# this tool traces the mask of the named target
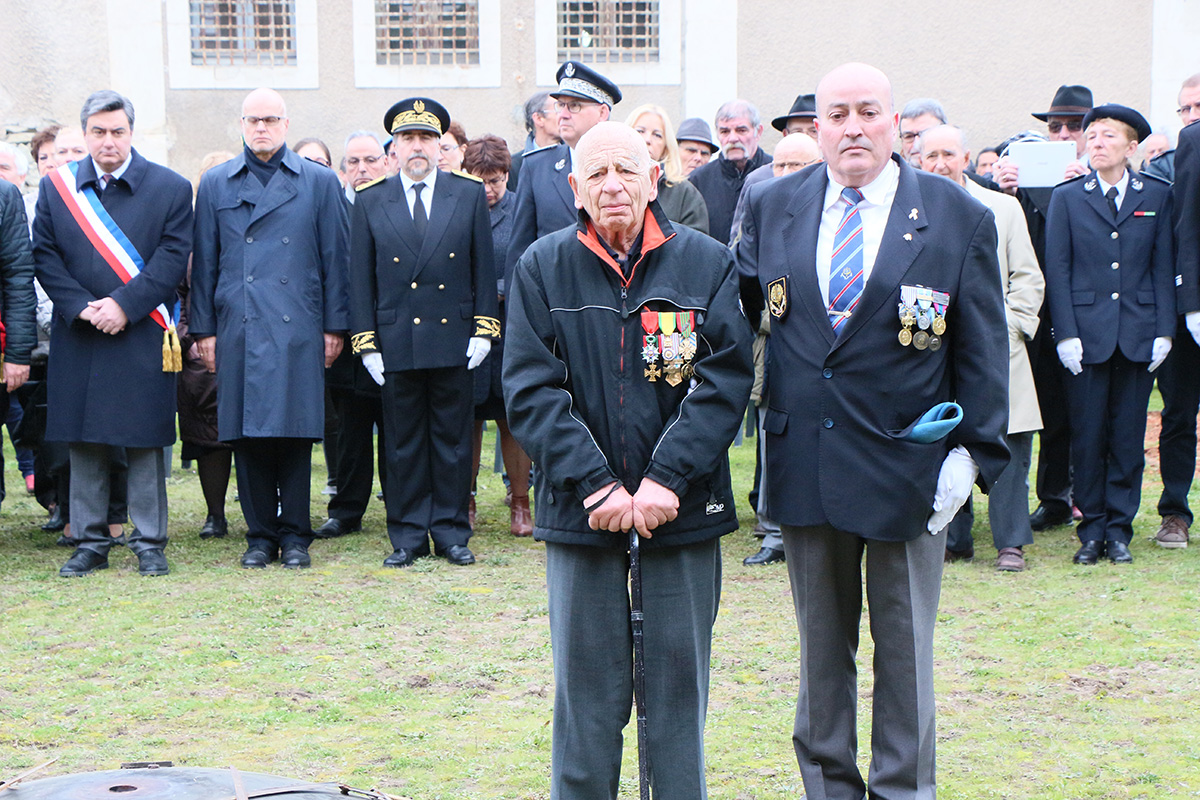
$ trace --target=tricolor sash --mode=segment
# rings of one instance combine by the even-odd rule
[[[79,162],[71,162],[50,172],[49,176],[53,185],[77,224],[93,246],[122,282],[126,284],[140,273],[145,266],[144,260],[101,202],[95,190],[89,186],[81,190],[76,188]],[[164,304],[160,304],[148,315],[164,330],[163,353],[163,372],[180,372],[182,367],[181,353],[172,315]]]

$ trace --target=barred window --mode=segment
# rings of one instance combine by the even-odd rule
[[[376,65],[410,65],[433,66],[480,65],[479,22],[479,0],[375,0]]]
[[[660,59],[659,29],[660,25],[659,0],[557,0],[557,39],[558,61],[575,60],[587,63],[658,63]]]
[[[198,65],[294,66],[297,62],[295,0],[256,0],[239,2],[235,0],[190,0],[191,64]]]

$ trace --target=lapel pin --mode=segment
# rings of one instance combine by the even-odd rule
[[[918,210],[914,207],[910,212],[909,217],[911,220],[916,221],[918,218]]]
[[[905,233],[903,237],[906,241],[912,241],[912,237],[913,238],[911,233]]]

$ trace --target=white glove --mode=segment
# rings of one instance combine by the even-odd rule
[[[1058,356],[1064,367],[1074,375],[1079,375],[1082,369],[1083,346],[1080,338],[1075,337],[1059,342],[1056,347]]]
[[[1195,341],[1200,345],[1200,311],[1185,313],[1185,325]]]
[[[960,445],[948,453],[941,466],[932,508],[934,512],[928,520],[927,527],[930,533],[935,535],[946,527],[961,507],[970,497],[974,483],[979,473],[978,467],[966,449]]]
[[[489,353],[492,345],[490,338],[480,337],[470,337],[466,354],[468,361],[467,366],[469,370],[474,370],[482,363]]]
[[[1170,352],[1172,348],[1173,341],[1171,337],[1158,337],[1154,339],[1152,347],[1152,359],[1147,372],[1154,372],[1163,362]]]
[[[381,353],[377,352],[369,352],[362,355],[362,362],[364,367],[371,377],[380,387],[385,383],[383,359]]]

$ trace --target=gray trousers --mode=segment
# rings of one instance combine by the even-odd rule
[[[783,525],[783,539],[801,643],[801,673],[793,740],[807,800],[863,800],[865,794],[880,800],[932,800],[935,796],[935,713],[933,683],[933,635],[941,584],[944,538],[924,533],[906,543],[868,540],[825,526],[799,528]],[[863,562],[874,649],[870,771],[865,783],[857,765],[857,681],[856,658],[862,612]]]
[[[109,445],[73,442],[70,446],[71,479],[69,492],[73,536],[77,538],[80,547],[106,554],[112,543],[108,527],[110,488]],[[140,448],[126,447],[128,470],[128,511],[134,526],[128,537],[128,548],[136,554],[149,549],[163,549],[168,544],[167,521],[166,467],[162,447]]]
[[[1028,476],[1031,464],[1033,432],[1007,434],[1006,440],[1012,456],[1008,464],[994,483],[988,494],[988,515],[994,546],[997,551],[1009,547],[1021,547],[1033,543],[1033,535],[1029,520],[1029,495]],[[973,548],[972,528],[974,519],[972,500],[969,498],[948,525],[946,547],[957,552]]]
[[[555,686],[550,799],[555,800],[614,800],[617,796],[625,726],[629,723],[633,698],[632,647],[628,585],[628,554],[624,551],[547,542],[547,584]],[[642,570],[648,745],[653,793],[656,800],[703,800],[707,797],[703,737],[707,709],[712,629],[719,603],[721,565],[718,539],[686,546],[641,552]]]
[[[766,516],[766,471],[767,467],[766,440],[763,425],[765,419],[766,405],[761,405],[756,408],[757,426],[757,440],[759,447],[759,456],[761,465],[758,492],[758,506],[755,510],[758,522],[765,532],[760,547],[779,550],[783,548],[780,530],[780,526]]]

